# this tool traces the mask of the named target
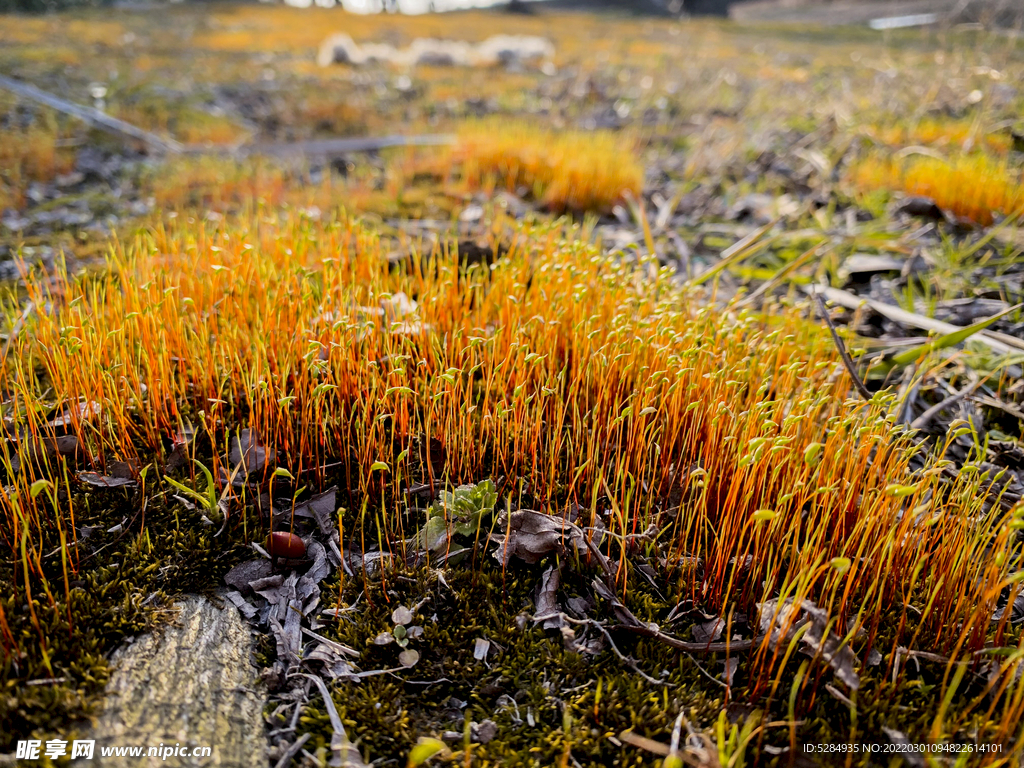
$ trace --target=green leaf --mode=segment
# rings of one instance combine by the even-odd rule
[[[417,547],[421,549],[433,552],[437,552],[444,549],[448,541],[448,530],[446,522],[442,515],[429,518],[424,526],[417,535],[416,540]]]
[[[1019,304],[990,317],[958,330],[938,337],[926,343],[901,352],[891,357],[890,362],[896,365],[907,365],[917,360],[923,356],[938,349],[942,349],[957,345],[976,333],[986,328],[1002,317],[1018,310],[1024,305]]]
[[[389,468],[387,464],[381,461],[376,461],[371,465],[370,470],[372,472],[378,470],[389,472]]]
[[[428,737],[421,737],[409,753],[407,765],[411,768],[422,765],[428,760],[446,750],[446,745],[441,741],[437,739]]]
[[[205,495],[201,494],[177,481],[167,476],[164,476],[165,481],[184,494],[201,505],[205,510],[210,511],[209,500]]]
[[[198,466],[205,476],[207,483],[207,502],[203,505],[211,512],[216,509],[218,500],[216,490],[216,484],[210,470],[206,466],[196,459],[192,461]]]

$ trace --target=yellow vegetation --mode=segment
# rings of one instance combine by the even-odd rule
[[[606,211],[629,194],[637,195],[642,187],[644,170],[637,154],[637,141],[627,135],[601,131],[553,131],[524,124],[485,121],[470,124],[459,131],[456,144],[450,151],[438,153],[431,159],[416,166],[417,171],[431,170],[444,177],[454,172],[469,189],[492,189],[500,186],[512,192],[522,187],[551,211]]]
[[[52,117],[49,121],[42,123],[37,122],[24,129],[10,128],[0,131],[0,210],[6,206],[21,207],[24,203],[24,194],[31,181],[50,181],[58,174],[68,172],[74,165],[74,153],[59,147],[60,134]]]
[[[142,104],[121,105],[111,111],[115,116],[131,124],[149,131],[169,136],[184,144],[197,144],[228,145],[240,143],[247,137],[247,132],[231,120],[194,109],[179,107],[157,102],[146,102]]]
[[[882,143],[895,147],[902,147],[912,145],[923,145],[943,149],[965,151],[982,148],[997,154],[1006,154],[1012,145],[1011,138],[1008,133],[987,131],[977,122],[964,120],[946,121],[931,119],[924,119],[914,124],[898,124],[871,128],[866,132]]]
[[[270,205],[277,205],[283,202],[286,189],[286,174],[280,167],[260,160],[240,161],[230,157],[200,156],[192,158],[181,158],[153,173],[146,181],[146,186],[160,208],[181,209],[204,207],[219,210],[239,205],[247,201],[261,201]]]
[[[958,155],[948,160],[930,156],[912,155],[902,158],[869,157],[852,167],[850,178],[855,185],[863,190],[884,189],[900,190],[910,195],[921,195],[933,198],[941,208],[981,225],[991,225],[995,214],[1018,216],[1024,213],[1024,186],[1019,172],[1003,161],[994,160],[984,154]]]

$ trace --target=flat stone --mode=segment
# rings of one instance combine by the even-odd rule
[[[220,607],[204,597],[188,596],[175,605],[179,613],[168,625],[117,651],[101,714],[94,729],[96,763],[114,768],[143,766],[248,768],[267,764],[265,731],[262,714],[265,698],[251,656],[253,645],[252,633],[234,606],[226,602]],[[141,756],[102,757],[102,747],[145,747]],[[149,747],[172,747],[169,756],[146,756]],[[192,757],[190,752],[197,747],[211,747],[211,755]],[[180,745],[178,756],[172,750]]]

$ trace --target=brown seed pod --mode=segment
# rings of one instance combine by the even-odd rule
[[[282,557],[290,559],[298,559],[304,557],[306,549],[305,544],[300,537],[292,533],[279,531],[271,533],[268,537],[266,547],[269,554],[274,557]]]

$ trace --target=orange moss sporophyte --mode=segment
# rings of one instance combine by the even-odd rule
[[[8,206],[18,208],[24,206],[26,190],[31,182],[50,182],[59,174],[69,172],[74,164],[74,153],[60,146],[63,134],[52,114],[42,116],[26,127],[0,128],[0,210]]]
[[[762,315],[736,307],[724,313],[671,283],[671,274],[650,259],[634,266],[601,255],[561,225],[525,225],[491,264],[465,265],[451,249],[416,255],[398,270],[377,236],[354,223],[262,212],[214,225],[171,223],[110,254],[109,273],[83,278],[31,276],[25,289],[39,307],[59,292],[54,314],[34,314],[4,360],[9,398],[32,403],[48,388],[57,404],[99,403],[103,418],[84,416],[71,427],[89,456],[142,464],[158,459],[187,414],[216,446],[238,425],[251,427],[312,482],[324,467],[347,456],[350,490],[380,508],[381,538],[400,553],[412,539],[402,512],[383,505],[418,481],[412,444],[438,445],[435,476],[452,483],[515,477],[542,509],[561,514],[570,502],[589,503],[599,491],[613,500],[612,534],[638,534],[652,524],[670,531],[666,567],[684,572],[695,557],[703,563],[704,579],[683,581],[685,592],[710,610],[752,605],[773,595],[813,600],[829,612],[839,633],[873,640],[881,616],[911,602],[921,609],[891,643],[923,643],[940,653],[970,653],[986,643],[988,620],[1010,576],[1008,512],[980,513],[991,481],[967,472],[941,493],[937,474],[912,475],[913,444],[882,416],[888,402],[852,403],[829,336],[789,308]],[[1,501],[7,545],[26,552],[28,582],[39,583],[33,563],[69,510],[44,507],[45,494],[32,496],[33,472],[19,472]],[[756,657],[754,690],[763,689],[780,670],[781,657],[762,648]],[[40,412],[29,408],[23,415],[27,432],[45,437],[54,431]],[[1013,730],[1024,703],[1020,697],[999,720],[1003,734]],[[1000,676],[1008,696],[1022,685]],[[58,485],[68,482],[53,468],[45,475]],[[213,453],[211,473],[220,472],[223,459]],[[18,460],[32,466],[23,444]]]
[[[945,151],[969,152],[981,149],[1004,157],[1012,146],[1012,138],[1008,131],[987,130],[976,121],[960,120],[941,120],[925,118],[914,124],[906,124],[900,123],[882,126],[873,126],[866,129],[866,133],[881,142],[897,149],[915,145],[923,145]]]

